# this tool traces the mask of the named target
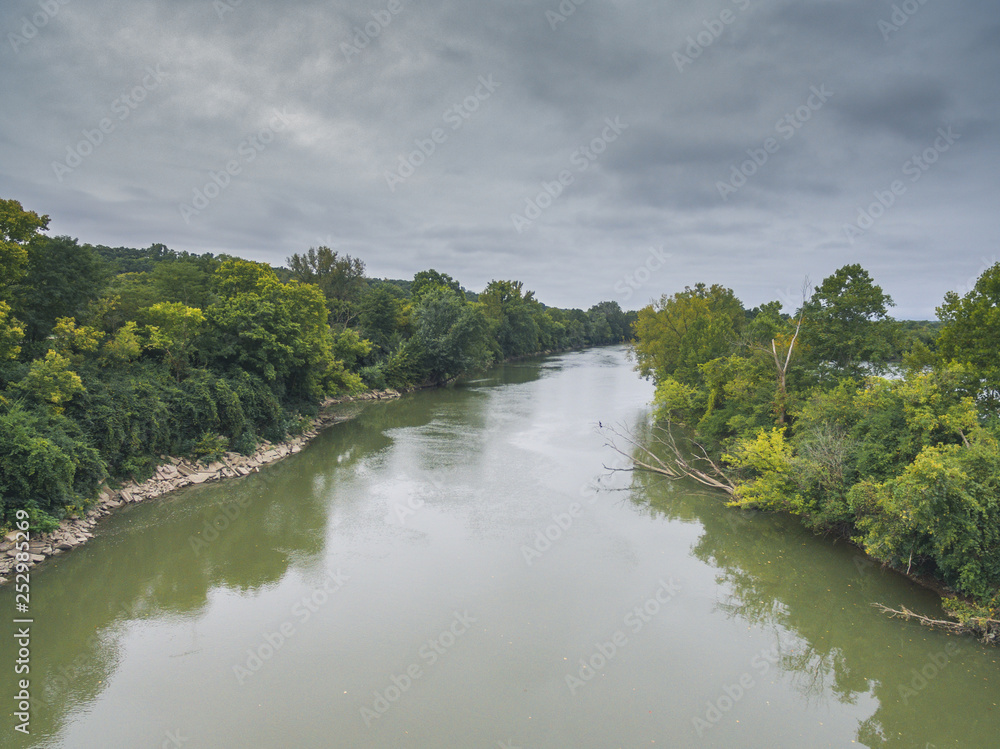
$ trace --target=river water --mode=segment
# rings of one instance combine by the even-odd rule
[[[994,649],[884,617],[869,605],[876,601],[939,615],[935,596],[880,568],[843,543],[810,535],[790,519],[730,510],[719,496],[645,475],[607,472],[618,463],[598,429],[598,421],[643,433],[652,386],[635,375],[622,348],[611,347],[510,364],[454,387],[409,395],[397,401],[343,406],[355,418],[326,430],[305,451],[250,477],[184,490],[107,518],[90,544],[43,564],[31,574],[30,738],[13,731],[15,637],[13,589],[0,590],[3,723],[0,745],[14,747],[521,747],[995,747],[1000,745],[1000,654]]]

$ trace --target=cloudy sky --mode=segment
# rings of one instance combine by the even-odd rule
[[[585,307],[610,298],[630,309],[699,281],[729,285],[750,306],[775,298],[795,304],[805,276],[817,282],[846,262],[861,262],[896,300],[896,317],[929,319],[947,289],[965,290],[1000,253],[1000,43],[1000,6],[992,0],[557,0],[92,0],[5,0],[1,13],[0,195],[51,217],[51,231],[92,243],[143,247],[159,241],[176,250],[228,252],[281,265],[288,255],[322,243],[363,259],[373,277],[406,277],[431,266],[479,291],[491,278],[518,278],[549,305]]]

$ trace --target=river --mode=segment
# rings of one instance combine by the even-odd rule
[[[548,748],[599,747],[994,747],[1000,744],[1000,656],[996,649],[884,617],[869,605],[875,601],[940,616],[936,596],[873,564],[850,546],[804,532],[793,519],[726,509],[722,497],[647,475],[605,471],[618,457],[606,447],[597,422],[643,431],[653,388],[634,373],[623,348],[606,348],[512,363],[445,389],[410,394],[397,401],[344,405],[355,417],[324,432],[300,453],[249,477],[185,489],[146,504],[127,506],[102,522],[93,542],[35,568],[31,578],[30,738],[13,731],[16,659],[14,591],[0,590],[3,727],[0,745],[14,747],[417,747]]]

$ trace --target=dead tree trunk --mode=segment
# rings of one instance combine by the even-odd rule
[[[665,427],[653,426],[655,443],[665,448],[666,455],[662,457],[647,446],[638,441],[634,435],[625,428],[605,427],[606,445],[629,461],[634,466],[630,469],[609,468],[608,470],[640,470],[654,472],[673,480],[690,479],[710,488],[720,490],[731,496],[735,493],[736,486],[717,463],[711,459],[703,446],[693,440],[689,440],[692,449],[688,452],[683,451],[677,443],[669,421]],[[632,447],[627,452],[616,440]]]

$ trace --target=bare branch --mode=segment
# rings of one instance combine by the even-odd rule
[[[721,467],[712,461],[704,447],[693,440],[687,440],[694,449],[693,454],[687,455],[679,446],[668,421],[667,427],[654,427],[654,442],[669,449],[669,456],[664,460],[648,447],[640,442],[623,426],[621,430],[610,427],[605,428],[612,436],[607,440],[606,445],[630,461],[635,469],[643,470],[661,474],[672,480],[691,479],[704,486],[723,491],[732,496],[735,491],[735,485],[725,474]],[[627,452],[616,444],[615,438],[625,442],[634,449]]]

